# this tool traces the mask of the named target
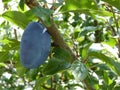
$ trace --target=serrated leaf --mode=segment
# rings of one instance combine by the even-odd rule
[[[77,81],[82,81],[87,77],[88,73],[88,71],[84,64],[79,61],[75,61],[71,66],[71,70],[74,77]]]
[[[25,15],[24,13],[17,11],[6,11],[6,12],[2,14],[2,18],[3,17],[9,21],[15,24],[23,29],[27,26],[30,21],[28,19]]]
[[[48,9],[41,7],[36,7],[32,9],[31,10],[35,16],[39,17],[44,21],[45,25],[50,26],[51,24],[51,18],[50,20],[51,15],[53,12],[53,10]]]
[[[64,70],[70,67],[71,64],[63,60],[57,59],[58,58],[53,58],[50,60],[49,61],[47,65],[44,69],[43,71],[45,73],[43,74],[50,75],[54,74],[62,70]]]

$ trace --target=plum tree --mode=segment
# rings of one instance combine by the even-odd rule
[[[44,63],[47,58],[49,54],[51,43],[50,36],[45,27],[45,26],[38,22],[30,22],[28,26],[26,28],[23,34],[21,39],[20,50],[20,57],[22,65],[27,68],[36,68],[40,66],[40,65]]]

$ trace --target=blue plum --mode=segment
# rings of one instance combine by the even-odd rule
[[[23,66],[27,68],[36,68],[40,66],[40,65],[44,63],[48,56],[50,51],[51,43],[50,36],[45,27],[45,26],[38,22],[30,22],[26,28],[23,34],[21,39],[20,50],[20,60]]]

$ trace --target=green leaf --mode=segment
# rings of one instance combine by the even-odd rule
[[[36,80],[35,87],[36,90],[45,90],[42,88],[42,84],[43,86],[45,82],[48,82],[46,81],[52,77],[50,76],[44,76]]]
[[[114,47],[116,44],[117,43],[115,38],[111,37],[109,39],[101,43],[107,44],[112,47]]]
[[[90,26],[83,28],[83,29],[80,34],[80,36],[85,36],[87,33],[92,32],[97,30],[97,27],[91,26]]]
[[[117,8],[120,10],[120,0],[101,0],[104,1]]]
[[[90,15],[94,18],[97,18],[95,17],[96,15],[103,16],[108,16],[106,17],[111,16],[112,16],[112,13],[109,12],[103,9],[99,9],[96,4],[96,2],[95,4],[93,0],[66,0],[65,4],[61,9],[62,13],[72,12],[77,13],[75,12],[79,13],[83,13],[89,15]],[[118,6],[120,5],[115,4]]]
[[[3,3],[6,4],[11,1],[13,0],[2,0]]]
[[[4,62],[4,61],[8,60],[9,56],[9,52],[3,52],[5,51],[1,52],[0,53],[0,62]]]
[[[36,68],[34,69],[30,69],[27,73],[27,78],[29,78],[29,80],[35,80],[38,73],[38,69]]]
[[[61,48],[54,48],[53,53],[55,54],[53,56],[61,60],[66,60],[64,61],[70,62],[71,61],[71,57],[69,52],[68,51]]]
[[[0,63],[0,67],[5,67],[7,65],[4,63]]]
[[[120,62],[118,62],[118,58],[117,54],[114,49],[110,48],[108,45],[95,43],[93,44],[92,44],[88,51],[88,55],[91,56],[93,56],[101,60],[107,64],[111,69],[119,75],[120,75]]]
[[[20,64],[20,62],[18,66],[17,64],[16,67],[17,74],[21,76],[21,77],[24,76],[24,74],[29,70],[23,67],[19,66]]]
[[[0,42],[2,45],[2,49],[6,51],[13,50],[18,50],[19,48],[20,42],[14,39],[2,39],[4,40],[0,40]]]
[[[92,9],[86,8],[88,9],[80,8],[80,9],[74,10],[70,10],[62,11],[63,14],[65,14],[69,12],[78,13],[79,14],[83,14],[83,13],[87,15],[90,15],[92,18],[96,19],[97,14],[98,16],[102,16],[103,18],[110,16],[112,16],[112,13],[104,10],[102,9]],[[103,16],[104,16],[105,17],[103,17]]]
[[[62,60],[55,58],[51,58],[53,59],[50,59],[47,65],[44,69],[43,71],[45,73],[43,74],[50,75],[54,74],[62,70],[64,70],[70,67],[71,64],[63,60]]]
[[[77,81],[82,81],[87,77],[88,73],[88,71],[84,64],[79,61],[75,61],[71,66],[71,70],[74,77]]]
[[[103,72],[103,77],[106,84],[108,85],[109,83],[109,78],[106,71]]]
[[[36,17],[31,10],[29,10],[24,13],[30,21],[38,19]]]
[[[25,14],[18,11],[7,11],[1,15],[3,16],[3,17],[9,21],[15,24],[23,29],[27,26],[30,21],[28,19]]]
[[[44,21],[45,25],[50,26],[51,24],[51,18],[50,20],[51,15],[53,12],[53,10],[48,9],[41,7],[36,7],[32,9],[31,10],[35,16],[39,17]]]
[[[24,0],[20,0],[19,5],[19,7],[22,8],[20,9],[24,11]]]
[[[113,90],[120,90],[120,85],[116,85]]]
[[[90,55],[94,54],[93,55],[96,53],[99,55],[100,54],[106,55],[106,56],[114,59],[118,59],[118,56],[116,51],[108,45],[104,44],[97,43],[93,43],[90,47],[88,51],[89,56]],[[106,61],[107,61],[107,60],[106,59]]]
[[[82,58],[86,58],[87,56],[87,54],[88,50],[92,43],[87,43],[89,44],[84,45],[82,51],[81,56],[82,54]]]
[[[3,50],[0,52],[0,61],[2,62],[10,59],[14,57],[13,56],[12,57],[13,53],[11,53],[11,50],[13,52],[14,49],[14,51],[19,49],[20,42],[16,40],[12,39],[2,39],[4,40],[0,40],[0,43],[2,47],[1,49]]]
[[[66,0],[65,3],[65,4],[62,8],[61,10],[63,11],[70,10],[77,10],[82,8],[86,9],[87,8],[91,9],[92,8],[97,9],[97,8],[94,2],[92,1],[94,0]]]

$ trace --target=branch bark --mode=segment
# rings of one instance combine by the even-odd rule
[[[57,46],[66,50],[69,52],[72,58],[71,61],[71,63],[76,60],[76,56],[75,55],[70,48],[65,42],[59,31],[57,26],[53,20],[51,18],[52,22],[51,26],[47,27],[46,25],[46,27],[49,33],[52,37],[54,41],[55,46]],[[32,9],[33,8],[40,5],[39,4],[36,0],[25,0],[26,5],[30,8]],[[45,25],[43,21],[42,22],[41,18],[38,19]]]

